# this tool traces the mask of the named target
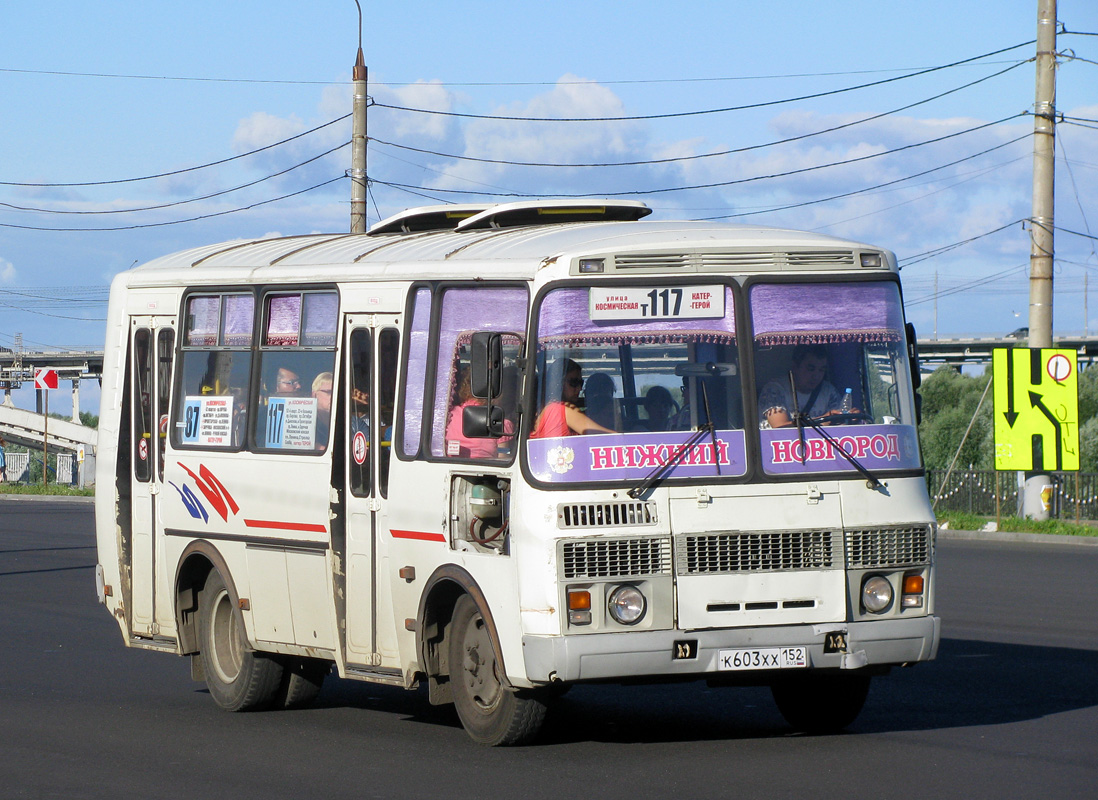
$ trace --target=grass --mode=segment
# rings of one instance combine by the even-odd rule
[[[62,486],[51,484],[45,487],[40,484],[11,484],[5,483],[0,485],[0,494],[37,495],[60,496],[87,496],[91,497],[95,495],[94,488],[78,489],[67,486]]]
[[[1000,518],[998,527],[999,531],[1080,536],[1098,536],[1098,528],[1057,519],[1042,521],[1007,516]],[[937,515],[939,523],[948,523],[950,529],[979,531],[989,522],[993,522],[994,518],[962,512],[943,512]]]

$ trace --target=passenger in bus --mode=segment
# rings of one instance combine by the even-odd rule
[[[298,374],[289,368],[279,367],[276,374],[275,387],[272,396],[285,397],[298,397],[303,396],[302,391],[303,384]]]
[[[330,426],[333,384],[334,377],[332,372],[321,372],[313,379],[311,395],[317,402],[317,410],[315,444],[317,450],[323,450],[327,444]]]
[[[493,459],[499,457],[499,444],[503,439],[466,437],[464,433],[462,419],[465,408],[471,406],[483,406],[485,401],[473,396],[471,389],[471,370],[467,366],[461,370],[461,377],[455,397],[455,403],[450,412],[445,432],[446,456],[479,459]],[[505,418],[504,429],[507,434],[513,433],[513,423]]]
[[[616,432],[600,424],[582,412],[578,406],[581,390],[584,384],[581,368],[578,363],[568,358],[557,359],[548,371],[549,376],[561,376],[560,400],[549,400],[538,416],[530,436],[534,438],[560,437],[578,434],[604,433]],[[554,384],[550,378],[549,385]]]
[[[636,430],[659,431],[665,431],[670,429],[670,420],[673,412],[678,410],[669,390],[659,385],[653,385],[646,391],[643,404],[647,417],[636,426]]]
[[[618,429],[620,425],[618,418],[615,400],[615,386],[612,379],[608,374],[601,372],[595,372],[585,381],[583,394],[584,402],[584,412],[594,421],[610,429]]]
[[[843,396],[826,378],[828,367],[828,351],[823,345],[801,344],[792,349],[791,370],[797,394],[797,407],[802,413],[815,418],[823,418],[838,413]],[[787,375],[766,383],[760,394],[758,404],[761,428],[766,429],[787,427],[793,424],[794,405],[791,397],[789,380]]]
[[[356,388],[351,391],[352,410],[350,435],[352,439],[356,433],[362,432],[369,442],[370,425],[369,414],[369,393],[362,388]]]

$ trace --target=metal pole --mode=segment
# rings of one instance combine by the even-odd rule
[[[367,104],[367,70],[364,63],[363,50],[359,47],[353,73],[354,96],[353,101],[351,186],[351,214],[350,233],[364,233],[366,229],[366,164],[367,126],[366,122]]]
[[[1051,348],[1053,323],[1054,189],[1056,30],[1056,0],[1038,0],[1035,107],[1034,112],[1033,181],[1032,215],[1030,219],[1031,247],[1030,270],[1029,347],[1033,349]],[[1041,520],[1048,519],[1049,513],[1042,501],[1042,491],[1051,485],[1051,478],[1044,470],[1044,465],[1033,463],[1033,470],[1026,479],[1023,494],[1023,517]]]
[[[48,405],[49,389],[42,389],[44,400],[44,411],[43,426],[44,430],[43,437],[43,486],[48,486],[48,422],[49,416]]]

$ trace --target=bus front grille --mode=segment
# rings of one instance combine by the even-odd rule
[[[932,546],[930,529],[925,526],[912,527],[853,530],[846,530],[846,553],[847,569],[871,569],[929,564]]]
[[[607,539],[568,541],[562,542],[561,561],[564,579],[572,579],[618,577],[670,574],[671,569],[671,549],[667,538],[632,538],[628,539]]]
[[[682,575],[785,571],[833,568],[842,559],[837,550],[841,545],[841,537],[835,530],[810,531],[738,532],[709,533],[683,536],[677,539],[677,571]]]
[[[618,502],[576,503],[563,503],[558,506],[558,527],[563,529],[580,528],[606,528],[632,526],[644,526],[657,524],[656,504],[652,502],[636,501]]]

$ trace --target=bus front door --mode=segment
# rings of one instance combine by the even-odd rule
[[[396,315],[374,315],[348,316],[345,330],[346,354],[340,392],[344,400],[340,412],[344,418],[345,510],[345,575],[346,587],[345,622],[347,663],[375,673],[389,672],[383,665],[397,660],[389,586],[379,586],[377,534],[385,516],[400,335]]]
[[[163,534],[158,506],[163,486],[165,451],[175,333],[173,318],[154,316],[131,317],[129,410],[131,429],[131,543],[129,555],[131,582],[131,634],[144,637],[155,637],[163,627],[173,627],[170,604],[156,595],[165,589],[166,575],[159,574],[164,566],[158,564],[159,539]]]

